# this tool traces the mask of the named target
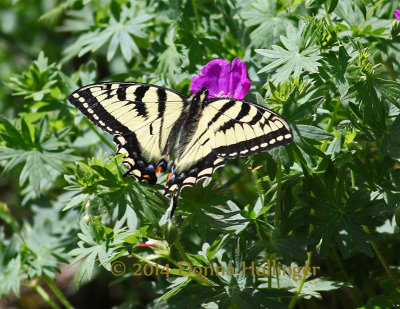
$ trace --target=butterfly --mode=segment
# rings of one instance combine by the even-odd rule
[[[246,156],[289,144],[293,139],[292,131],[289,125],[281,116],[258,104],[230,98],[208,98],[208,92],[205,88],[189,97],[176,91],[155,85],[140,83],[118,82],[106,82],[85,86],[73,92],[67,99],[90,120],[101,129],[115,136],[113,140],[117,147],[117,154],[125,154],[125,163],[130,167],[124,176],[134,176],[140,181],[146,181],[150,184],[156,184],[158,174],[166,171],[173,156],[173,164],[168,174],[164,192],[167,196],[175,192],[169,211],[172,218],[182,189],[186,186],[194,186],[200,179],[212,176],[216,169],[224,165],[228,159]]]

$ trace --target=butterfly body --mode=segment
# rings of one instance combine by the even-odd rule
[[[180,192],[184,186],[193,186],[198,180],[211,176],[217,168],[224,165],[228,159],[245,156],[290,143],[293,137],[290,127],[286,121],[272,111],[258,104],[229,98],[217,98],[207,99],[208,91],[203,89],[190,97],[169,89],[154,85],[139,83],[128,83],[108,82],[85,86],[72,93],[68,99],[74,105],[95,124],[108,133],[114,135],[114,142],[117,146],[117,153],[125,154],[125,163],[130,167],[125,175],[133,175],[140,181],[146,180],[151,184],[156,183],[158,173],[165,172],[173,155],[173,165],[168,175],[164,194],[169,195],[176,190],[175,206]]]

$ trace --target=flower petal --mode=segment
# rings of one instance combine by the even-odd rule
[[[211,61],[201,69],[200,73],[192,78],[190,90],[192,93],[196,93],[206,87],[209,93],[208,98],[216,97],[219,98],[232,98],[241,99],[246,95],[250,88],[250,81],[247,77],[247,73],[245,64],[239,58],[235,58],[232,63],[232,68],[227,60],[217,59]]]
[[[248,93],[251,84],[249,79],[247,77],[247,72],[246,67],[244,62],[241,62],[239,58],[235,58],[232,63],[232,66],[230,78],[230,83],[229,96],[238,99],[242,99]]]
[[[226,82],[221,80],[221,76],[228,75],[230,68],[229,62],[222,59],[216,59],[211,61],[203,67],[198,75],[192,78],[190,90],[192,93],[196,93],[202,89],[207,87],[209,94],[209,98],[220,92],[221,88],[226,83],[225,87],[228,88],[229,84],[229,80]]]
[[[400,10],[394,10],[394,14],[397,19],[400,20]]]

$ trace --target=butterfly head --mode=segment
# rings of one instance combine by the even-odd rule
[[[208,94],[208,90],[206,88],[202,88],[200,91],[195,94],[191,96],[191,103],[194,105],[198,105],[199,103],[203,105],[203,103],[207,100]]]

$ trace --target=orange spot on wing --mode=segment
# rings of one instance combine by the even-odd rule
[[[158,166],[155,171],[156,176],[158,173],[165,171],[163,170],[165,169],[161,166]]]
[[[151,179],[151,176],[147,174],[146,174],[144,175],[143,176],[143,177],[149,180]]]
[[[169,181],[172,175],[171,171],[169,174],[168,172],[167,181],[168,182]]]

